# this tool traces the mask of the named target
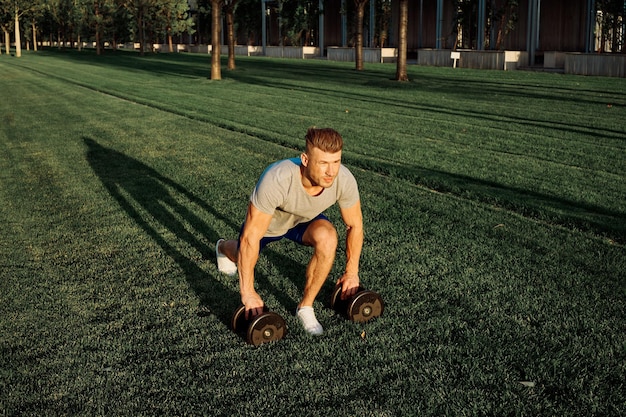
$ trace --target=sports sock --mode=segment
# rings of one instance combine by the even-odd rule
[[[302,324],[306,332],[313,335],[321,335],[323,332],[323,328],[316,318],[314,312],[313,307],[309,306],[299,307],[296,312],[296,316],[298,317]]]

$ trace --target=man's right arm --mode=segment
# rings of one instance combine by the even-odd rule
[[[238,253],[238,267],[240,284],[241,302],[246,306],[246,317],[252,317],[261,313],[264,304],[254,287],[254,270],[259,257],[260,241],[267,231],[271,222],[272,216],[259,210],[250,202],[248,209],[244,226],[240,240],[240,245]]]

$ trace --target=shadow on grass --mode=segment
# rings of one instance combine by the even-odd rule
[[[324,94],[343,99],[354,100],[376,105],[400,107],[409,110],[446,114],[452,117],[470,117],[487,122],[497,122],[508,121],[541,128],[553,128],[575,134],[591,134],[620,142],[624,140],[623,131],[594,125],[591,129],[586,121],[575,122],[547,118],[543,120],[498,112],[491,114],[478,114],[471,109],[428,104],[413,100],[401,101],[394,97],[386,98],[375,92],[397,89],[415,92],[415,98],[422,91],[435,91],[443,96],[458,97],[459,102],[480,100],[507,103],[507,98],[546,101],[556,108],[564,102],[569,102],[579,105],[606,107],[607,103],[622,106],[626,105],[620,93],[608,90],[595,91],[574,88],[570,84],[562,85],[543,82],[538,86],[524,80],[488,79],[494,71],[484,71],[482,77],[471,71],[449,72],[445,67],[436,72],[420,72],[419,77],[408,83],[399,83],[390,79],[393,67],[376,65],[358,73],[351,67],[323,60],[301,60],[260,57],[247,57],[237,61],[237,69],[233,71],[222,70],[222,80],[230,80],[245,84],[265,86],[271,88],[295,90],[316,94]],[[174,54],[150,54],[142,56],[132,51],[112,51],[100,57],[92,51],[64,51],[46,50],[47,54],[64,57],[73,61],[120,68],[132,71],[182,78],[210,78],[210,56],[186,53]],[[313,87],[302,80],[316,82]]]
[[[392,178],[396,178],[443,193],[449,193],[468,200],[477,201],[513,211],[525,217],[560,225],[567,228],[588,231],[607,238],[621,245],[626,244],[626,213],[579,201],[570,200],[528,189],[506,186],[498,182],[478,179],[471,176],[446,172],[372,157],[366,158],[361,155],[354,157],[349,154],[344,156],[345,163]]]
[[[109,193],[136,224],[161,247],[166,254],[176,261],[183,271],[192,290],[199,296],[201,307],[208,307],[223,322],[228,323],[231,315],[237,304],[238,296],[235,292],[209,276],[197,264],[178,249],[155,228],[157,224],[194,248],[206,259],[211,255],[212,249],[199,239],[184,226],[183,221],[187,222],[196,230],[200,230],[206,233],[208,239],[216,240],[216,233],[208,228],[200,218],[177,200],[172,193],[177,193],[192,202],[203,204],[200,199],[178,184],[137,160],[115,150],[102,146],[92,139],[82,138],[87,147],[87,159],[90,165]],[[212,208],[212,214],[219,216]]]
[[[626,105],[626,101],[621,93],[599,83],[598,88],[586,89],[567,83],[556,82],[554,77],[541,77],[546,81],[539,84],[535,78],[528,83],[523,76],[516,77],[496,71],[486,70],[458,69],[439,67],[433,72],[434,67],[410,65],[408,69],[415,68],[428,70],[418,73],[409,83],[399,83],[394,80],[395,64],[366,64],[365,71],[355,71],[352,63],[342,63],[320,59],[292,59],[264,57],[236,57],[236,70],[232,71],[225,68],[225,57],[222,55],[222,78],[254,84],[263,84],[270,80],[274,82],[312,80],[323,82],[323,84],[356,85],[384,89],[393,88],[413,90],[434,89],[446,94],[454,93],[473,96],[479,93],[504,93],[527,98],[531,96],[539,99],[552,98],[583,104],[595,104],[606,105],[608,101],[618,105]],[[123,50],[106,50],[104,54],[99,56],[91,49],[76,50],[68,49],[45,48],[38,53],[65,57],[74,61],[161,74],[197,78],[210,78],[211,54],[179,53],[148,53],[142,57],[137,51]],[[584,99],[580,97],[581,93],[592,95],[598,99]],[[563,77],[559,76],[556,80],[560,81]]]
[[[152,168],[129,156],[101,145],[91,138],[82,137],[87,149],[86,159],[107,190],[120,206],[137,225],[161,247],[165,254],[173,259],[183,271],[189,286],[199,298],[200,306],[199,315],[213,314],[228,327],[233,312],[239,304],[240,297],[238,292],[224,285],[200,267],[198,261],[183,253],[173,243],[177,239],[191,246],[200,253],[203,260],[215,263],[214,245],[208,245],[187,229],[186,223],[213,243],[221,237],[183,203],[187,201],[199,207],[227,224],[235,230],[239,230],[239,226],[226,218],[207,203],[174,181],[162,175]],[[305,266],[267,248],[264,252],[270,262],[278,268],[283,276],[304,276]],[[299,300],[294,300],[270,282],[266,276],[257,272],[255,276],[260,288],[272,294],[280,304],[288,310],[292,310]],[[329,282],[322,294],[330,295],[331,287]],[[304,288],[304,280],[295,283],[302,292]],[[175,239],[165,237],[171,233]]]

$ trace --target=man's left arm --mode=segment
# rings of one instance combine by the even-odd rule
[[[342,293],[341,298],[344,299],[355,294],[359,286],[359,264],[364,238],[363,219],[360,201],[357,201],[354,205],[348,208],[340,208],[342,217],[347,229],[346,238],[346,268],[342,277],[338,280],[338,284],[342,285]]]

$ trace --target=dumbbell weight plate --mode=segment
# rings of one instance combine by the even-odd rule
[[[380,295],[372,291],[364,290],[357,293],[350,301],[347,313],[350,319],[355,322],[364,322],[382,315],[384,308],[384,303]]]
[[[242,303],[235,311],[231,319],[231,328],[235,333],[240,332],[247,328],[247,321],[245,318],[245,307]]]
[[[277,341],[283,338],[286,332],[286,324],[283,318],[278,314],[271,312],[266,312],[254,318],[248,327],[247,338],[247,342],[256,346],[266,342]]]
[[[230,326],[233,331],[237,333],[246,331],[248,328],[251,320],[246,319],[245,314],[245,307],[242,303],[235,311],[232,316]],[[263,306],[263,313],[269,312],[269,308],[267,306]]]
[[[347,314],[348,304],[351,299],[342,300],[341,297],[342,290],[340,285],[335,287],[335,288],[331,296],[330,307],[334,310],[338,312],[343,314]],[[359,293],[360,291],[364,291],[364,287],[358,287],[357,292],[355,295]]]

